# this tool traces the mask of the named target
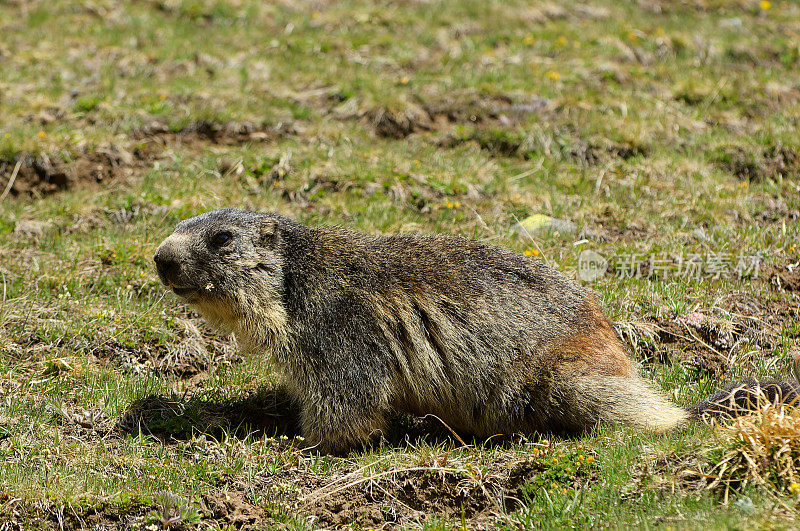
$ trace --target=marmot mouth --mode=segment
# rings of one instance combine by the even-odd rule
[[[180,287],[173,285],[169,286],[175,294],[181,297],[185,297],[197,291],[197,288],[191,287]]]

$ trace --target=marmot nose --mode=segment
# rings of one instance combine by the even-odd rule
[[[162,246],[156,252],[153,258],[158,272],[162,278],[167,279],[174,275],[178,270],[180,263],[175,252],[170,247]]]

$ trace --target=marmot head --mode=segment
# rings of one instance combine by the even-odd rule
[[[229,208],[209,212],[180,222],[173,233],[162,242],[153,256],[160,280],[177,295],[191,303],[206,304],[218,299],[237,299],[254,291],[267,295],[264,291],[277,291],[282,281],[282,260],[278,247],[280,241],[278,216]]]

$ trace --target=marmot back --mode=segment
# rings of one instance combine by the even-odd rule
[[[387,415],[392,409],[419,415],[436,414],[451,427],[480,436],[518,432],[583,430],[601,421],[621,422],[654,430],[672,429],[690,418],[688,412],[671,404],[636,375],[629,358],[593,293],[540,262],[502,248],[455,237],[404,234],[374,237],[340,228],[310,228],[278,215],[221,209],[181,222],[155,253],[160,279],[214,324],[235,333],[245,347],[274,357],[300,407],[301,427],[307,439],[324,451],[341,452],[382,432]]]

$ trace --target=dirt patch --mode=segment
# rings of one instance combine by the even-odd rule
[[[495,519],[503,513],[515,510],[526,497],[542,488],[536,485],[535,480],[551,470],[552,457],[547,451],[534,458],[521,458],[514,456],[493,456],[489,467],[478,468],[468,463],[465,467],[448,467],[446,463],[439,463],[435,466],[415,466],[378,472],[366,476],[361,470],[346,473],[302,497],[298,513],[312,515],[315,524],[325,528],[348,526],[375,527],[414,526],[432,513],[449,520],[461,520],[469,529],[485,529],[493,527]],[[578,467],[569,478],[563,478],[561,488],[586,488],[594,479],[594,472]]]
[[[526,131],[504,129],[493,127],[477,127],[463,138],[477,142],[481,148],[493,154],[503,156],[511,156],[527,159],[537,156],[551,157],[583,165],[596,165],[613,158],[626,160],[648,153],[644,146],[618,143],[605,139],[590,142],[577,137],[573,134],[560,130],[555,130],[542,135],[532,134]]]
[[[8,495],[4,493],[0,496],[0,518],[3,522],[3,529],[12,530],[26,530],[25,523],[36,522],[45,530],[82,529],[125,530],[139,527],[144,523],[146,514],[151,510],[148,506],[133,504],[129,506],[112,506],[102,502],[87,508],[83,508],[54,503],[49,501],[32,502],[22,502],[18,500],[10,500]]]
[[[535,97],[522,98],[503,95],[492,95],[476,93],[468,93],[444,98],[427,98],[417,97],[415,102],[406,102],[402,109],[392,109],[385,107],[380,107],[366,111],[363,115],[370,126],[378,136],[389,138],[404,138],[416,132],[435,131],[446,133],[455,125],[472,124],[494,124],[500,126],[510,126],[518,124],[528,116],[540,114],[549,108],[550,103],[547,99]],[[446,144],[451,137],[437,140],[442,144]],[[348,118],[357,117],[356,112],[342,117]]]
[[[730,369],[730,361],[725,354],[729,349],[733,338],[730,333],[723,334],[717,329],[707,324],[699,324],[695,325],[677,321],[672,321],[659,324],[658,337],[659,344],[668,350],[677,351],[680,363],[694,367],[701,372],[718,379],[726,375]]]
[[[787,178],[796,179],[800,177],[800,149],[796,146],[788,146],[777,143],[769,146],[759,151],[753,148],[747,148],[736,146],[723,148],[716,156],[715,161],[720,168],[746,182],[760,182],[766,179],[773,178],[780,174]]]
[[[0,182],[4,187],[13,177],[14,181],[8,193],[13,197],[44,196],[58,191],[92,185],[102,185],[125,178],[131,178],[143,174],[157,160],[163,158],[165,151],[177,144],[191,150],[202,150],[209,144],[226,146],[254,142],[264,142],[297,133],[293,125],[284,123],[273,125],[238,122],[222,123],[202,121],[191,123],[178,130],[171,129],[164,122],[153,122],[133,132],[125,146],[113,146],[75,153],[68,157],[44,154],[36,156],[24,154],[12,160],[0,160]]]
[[[796,293],[800,293],[800,262],[792,264],[788,264],[783,266],[766,266],[764,273],[765,277],[771,285],[780,291],[784,291]]]
[[[114,339],[113,333],[107,336],[99,334],[93,338],[77,337],[70,341],[71,348],[88,356],[95,363],[110,362],[123,372],[128,374],[157,373],[182,379],[187,383],[197,385],[208,378],[209,372],[217,368],[242,363],[243,357],[232,339],[216,335],[190,321],[186,319],[184,328],[178,330],[176,340],[165,344],[154,338],[136,337],[125,342]]]
[[[440,96],[429,98],[417,97],[415,101],[406,103],[402,109],[376,108],[363,114],[372,130],[380,137],[401,139],[415,133],[432,132],[431,142],[440,147],[454,147],[466,142],[474,142],[483,149],[497,156],[527,158],[537,155],[548,156],[581,164],[595,165],[611,158],[626,160],[647,154],[647,148],[640,144],[615,142],[607,139],[585,140],[567,127],[540,128],[537,132],[521,126],[530,118],[545,116],[553,110],[553,104],[545,98],[468,93],[444,98]],[[346,117],[359,116],[352,113]]]
[[[740,294],[734,294],[717,302],[719,306],[706,310],[662,317],[654,322],[618,323],[617,328],[620,335],[633,351],[636,357],[646,362],[669,363],[674,359],[716,379],[729,375],[734,371],[730,361],[737,355],[759,356],[768,355],[777,346],[783,318],[777,305],[768,305],[757,299]]]
[[[521,475],[481,485],[480,481],[458,473],[433,471],[416,471],[400,470],[378,481],[336,492],[308,508],[309,513],[315,517],[315,524],[325,527],[342,526],[353,524],[362,526],[403,525],[424,518],[426,514],[435,514],[448,520],[462,516],[472,523],[482,520],[487,521],[500,510],[499,501],[502,492],[507,496],[520,497],[517,490],[526,477]],[[507,510],[513,510],[516,503],[511,503]]]
[[[754,204],[752,208],[752,219],[757,222],[766,223],[770,223],[792,221],[800,220],[800,210],[790,208],[787,204],[784,198],[777,195],[772,195],[757,199],[754,198]],[[743,221],[750,222],[746,217]]]
[[[154,121],[134,131],[131,135],[132,139],[152,145],[164,147],[177,143],[182,145],[202,147],[209,144],[220,145],[237,145],[247,143],[264,142],[273,141],[279,138],[296,134],[297,131],[293,124],[282,122],[276,125],[264,123],[242,122],[223,122],[201,121],[193,122],[179,129],[172,128],[164,122]]]
[[[9,192],[12,197],[20,196],[24,197],[48,195],[55,192],[80,186],[95,185],[123,178],[133,177],[148,168],[154,159],[153,154],[139,149],[129,151],[115,146],[98,150],[75,154],[69,160],[54,156],[43,155],[37,156],[23,155],[15,160],[0,160],[0,181],[7,185],[14,175],[14,180]]]
[[[423,107],[416,105],[409,105],[401,111],[395,111],[382,107],[369,111],[366,115],[370,125],[378,136],[382,137],[399,139],[404,138],[415,132],[422,131],[428,131],[432,129],[433,125],[432,117],[427,113]]]
[[[241,493],[230,491],[207,494],[203,498],[207,516],[203,518],[203,523],[210,526],[215,524],[220,528],[231,526],[239,530],[264,529],[267,525],[275,523],[267,514],[264,509],[249,502]]]

